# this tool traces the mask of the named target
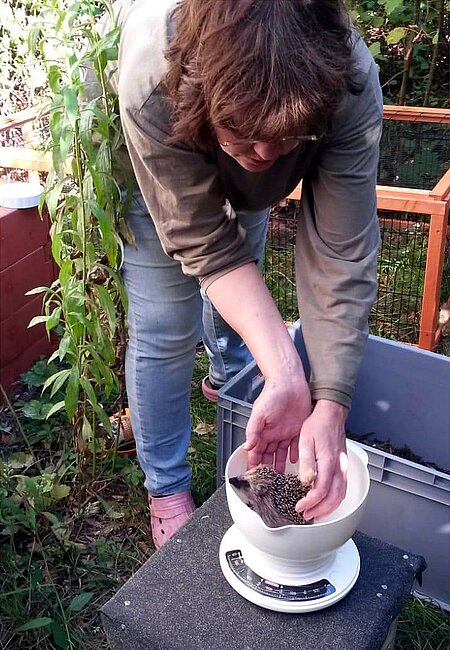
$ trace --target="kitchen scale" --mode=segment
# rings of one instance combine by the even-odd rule
[[[360,570],[360,557],[356,546],[351,538],[363,514],[370,483],[366,453],[354,443],[347,441],[349,463],[347,495],[338,508],[330,515],[307,525],[291,525],[274,528],[267,527],[259,516],[245,504],[229,482],[227,478],[244,473],[246,468],[246,453],[241,446],[230,457],[225,472],[227,500],[234,523],[223,537],[219,552],[220,566],[227,581],[239,594],[251,602],[264,608],[284,613],[304,613],[323,609],[334,604],[346,596],[355,584]],[[287,466],[286,472],[294,472],[296,468]]]
[[[324,561],[318,562],[314,570],[310,566],[305,576],[300,573],[290,578],[280,576],[272,564],[257,573],[251,567],[252,549],[245,543],[245,539],[234,524],[227,532],[222,540],[219,553],[221,569],[228,583],[242,596],[251,602],[264,608],[279,612],[298,613],[314,611],[325,608],[337,602],[349,592],[358,578],[360,567],[360,560],[357,548],[351,539]]]

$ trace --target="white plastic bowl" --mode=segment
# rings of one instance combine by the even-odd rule
[[[41,185],[35,182],[12,182],[10,183],[0,184],[0,206],[8,208],[30,208],[38,206],[42,194],[44,189]]]
[[[336,510],[326,517],[316,519],[313,524],[303,525],[289,525],[276,528],[269,528],[257,513],[251,510],[241,499],[228,480],[231,477],[243,474],[247,466],[247,453],[241,445],[230,457],[225,468],[226,493],[231,516],[239,530],[253,548],[264,556],[270,556],[272,562],[277,559],[284,564],[301,564],[331,553],[349,540],[355,531],[363,515],[370,484],[370,479],[367,467],[368,459],[366,452],[351,441],[347,441],[348,461],[348,484],[346,497]],[[297,467],[287,463],[286,473],[297,473]]]

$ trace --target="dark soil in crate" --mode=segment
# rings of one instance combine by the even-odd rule
[[[411,449],[406,446],[400,448],[393,446],[389,440],[382,441],[376,438],[374,433],[371,433],[360,435],[347,431],[346,434],[348,438],[365,445],[404,459],[436,470],[445,474],[450,475],[450,471],[439,466],[433,462],[429,462],[414,453]]]

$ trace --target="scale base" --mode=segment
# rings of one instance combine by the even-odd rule
[[[246,563],[245,555],[251,553],[251,548],[235,524],[225,534],[220,545],[219,556],[222,571],[227,581],[238,593],[249,601],[261,607],[275,611],[289,613],[303,613],[320,610],[333,605],[347,595],[354,585],[358,577],[360,569],[360,559],[358,549],[351,538],[342,546],[335,551],[335,556],[330,566],[324,571],[328,574],[323,576],[324,570],[308,580],[308,584],[283,584],[256,574]]]

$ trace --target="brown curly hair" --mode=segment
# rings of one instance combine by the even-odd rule
[[[214,141],[213,126],[230,129],[245,138],[264,141],[313,131],[333,110],[350,80],[351,66],[350,22],[341,0],[181,0],[176,6],[172,15],[175,32],[171,45],[167,52],[168,68],[165,84],[172,115],[172,142],[182,142],[205,151]]]

